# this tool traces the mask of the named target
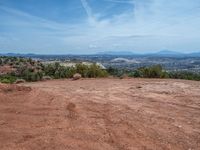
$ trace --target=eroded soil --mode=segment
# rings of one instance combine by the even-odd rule
[[[18,85],[6,85],[0,84],[0,149],[7,150],[45,150],[119,150],[200,150],[200,82],[179,80],[163,80],[141,79],[84,79],[75,81],[67,80],[55,80],[43,82],[29,83]]]

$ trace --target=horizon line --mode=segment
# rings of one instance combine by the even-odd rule
[[[124,55],[126,55],[126,53],[131,53],[128,55],[143,55],[156,54],[160,54],[158,53],[162,54],[162,52],[177,53],[175,54],[185,55],[197,53],[200,53],[200,51],[184,52],[177,51],[167,50],[162,50],[160,51],[149,52],[145,52],[139,53],[141,52],[125,51],[106,51],[91,53],[48,53],[50,54],[46,53],[20,53],[16,52],[0,53],[0,55],[7,55],[11,54],[16,55],[116,55],[117,53],[121,53],[122,56],[124,52]],[[114,53],[112,54],[107,54],[109,53]]]

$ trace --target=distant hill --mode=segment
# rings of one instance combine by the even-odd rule
[[[181,55],[184,54],[179,52],[167,50],[163,50],[158,52],[155,54],[164,55]]]
[[[196,53],[191,53],[186,56],[195,57],[200,57],[200,52],[194,52]]]
[[[149,57],[147,56],[160,57],[200,57],[200,52],[187,53],[183,53],[169,50],[164,50],[154,53],[146,53],[140,54],[142,53],[136,53],[129,51],[109,51],[101,52],[94,54],[90,54],[93,55],[103,55],[120,56],[142,56]],[[6,56],[27,57],[35,58],[36,57],[42,57],[40,58],[47,57],[52,57],[56,56],[60,57],[69,56],[74,56],[71,54],[65,54],[61,55],[55,54],[38,54],[30,53],[26,54],[14,53],[0,53],[0,56]],[[82,54],[78,55],[75,56],[81,56]],[[89,53],[88,56],[90,55]]]
[[[0,52],[0,56],[10,56],[21,57],[19,56],[24,57],[28,57],[37,55],[38,54],[30,53],[26,54],[16,53],[9,53],[1,54]]]
[[[100,52],[96,54],[98,55],[135,55],[135,53],[128,51],[104,51],[106,52]]]
[[[164,50],[160,51],[156,53],[150,54],[154,56],[159,56],[172,57],[178,57],[186,55],[186,54],[174,51],[167,50]]]
[[[164,57],[179,57],[188,56],[192,56],[196,54],[186,54],[174,51],[167,50],[163,50],[155,53],[146,53],[142,54],[138,53],[134,53],[129,51],[108,51],[97,53],[97,55],[110,55],[123,56],[130,55],[145,56],[149,56]],[[200,53],[199,54],[200,56]]]
[[[160,57],[200,57],[200,52],[192,53],[184,53],[168,50],[164,50],[154,53],[145,53],[143,54],[135,53],[128,51],[110,51],[100,52],[96,54],[99,55],[105,55],[120,56],[125,56],[129,55],[136,56],[145,56],[149,57],[147,56]]]

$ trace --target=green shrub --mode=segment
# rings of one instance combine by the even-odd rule
[[[66,78],[72,78],[73,76],[76,72],[76,68],[74,67],[67,67],[66,70]]]
[[[61,66],[59,63],[52,63],[54,64],[49,64],[45,66],[42,67],[45,75],[48,76],[49,76],[56,79],[63,78],[65,78],[69,76],[68,73],[68,69],[69,71],[68,67]]]
[[[141,72],[142,77],[149,78],[160,78],[162,73],[162,67],[159,65],[154,65],[156,66],[147,67],[139,68],[138,71]]]
[[[75,68],[72,67],[73,73],[73,74],[77,73],[81,74],[82,77],[89,78],[104,77],[108,76],[108,74],[106,70],[104,70],[99,66],[95,64],[90,65],[80,64],[76,64]]]
[[[133,78],[133,71],[131,71],[124,69],[119,69],[111,67],[110,67],[106,70],[108,74],[116,77],[121,77],[125,74],[127,74],[131,77],[132,76]]]
[[[137,70],[134,71],[129,73],[128,74],[129,77],[133,77],[138,78],[143,76],[141,71]]]
[[[7,84],[11,83],[11,81],[5,78],[6,79],[2,79],[1,82],[2,83],[6,83]]]
[[[14,83],[15,82],[17,78],[15,76],[7,75],[2,75],[4,76],[0,76],[0,82],[3,83]]]
[[[88,73],[87,77],[91,78],[102,77],[107,77],[108,75],[107,71],[102,69],[101,68],[101,67],[95,64],[93,64],[89,66],[89,69],[87,75]]]
[[[44,73],[40,71],[38,72],[33,72],[33,70],[29,69],[24,70],[23,72],[20,76],[20,78],[22,78],[27,81],[34,81],[32,82],[42,80],[43,74]]]
[[[89,75],[88,76],[89,72],[90,66],[82,64],[76,64],[75,69],[76,69],[76,73],[82,74],[80,75],[83,77],[88,77]]]
[[[169,74],[169,78],[178,79],[193,80],[200,81],[200,74],[198,73],[189,72],[183,71],[185,72],[181,71],[178,71],[180,72],[170,72]]]

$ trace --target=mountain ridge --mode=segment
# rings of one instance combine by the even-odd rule
[[[20,53],[0,53],[0,56],[12,56],[21,57],[19,56],[25,57],[42,56],[53,56],[53,55],[57,56],[61,55],[65,56],[70,55],[105,55],[122,56],[126,56],[130,55],[135,56],[162,56],[162,57],[164,56],[169,57],[167,56],[174,57],[172,56],[181,57],[200,57],[200,51],[198,52],[185,53],[169,50],[161,50],[161,51],[150,53],[135,53],[131,51],[109,51],[99,52],[95,54],[43,54],[27,53],[28,54]]]

